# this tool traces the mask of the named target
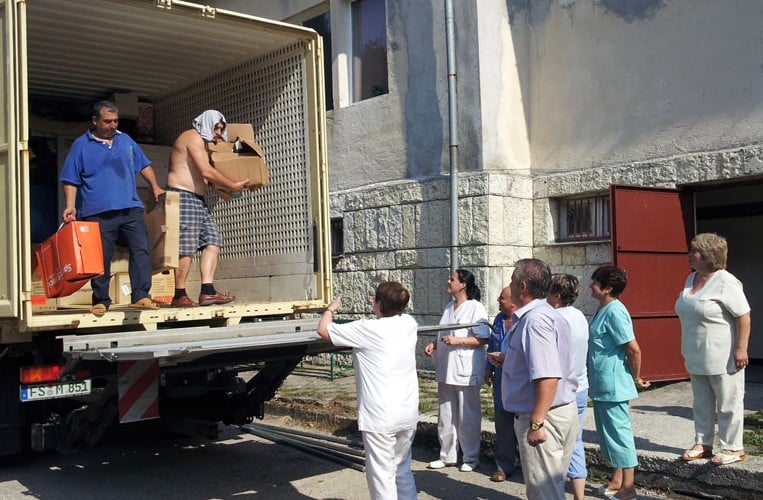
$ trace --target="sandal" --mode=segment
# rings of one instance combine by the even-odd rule
[[[712,447],[710,446],[701,445],[703,450],[699,450],[695,448],[696,446],[685,451],[681,458],[684,461],[688,462],[700,459],[711,458],[712,456]]]
[[[90,310],[92,314],[98,317],[101,317],[106,314],[107,308],[104,304],[100,303],[99,303],[97,304],[92,305],[91,310]]]
[[[712,459],[712,463],[718,466],[722,465],[726,465],[746,460],[746,455],[744,451],[736,452],[728,452],[728,450],[724,450],[714,455]]]
[[[130,307],[145,309],[158,309],[159,305],[153,302],[151,298],[145,297],[135,302],[130,304]]]

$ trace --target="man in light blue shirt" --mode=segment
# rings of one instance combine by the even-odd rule
[[[569,324],[545,300],[551,285],[551,274],[547,263],[537,259],[522,259],[516,263],[510,284],[511,300],[520,307],[512,316],[512,324],[505,343],[505,352],[501,353],[502,360],[502,398],[504,409],[516,413],[515,427],[528,499],[564,499],[564,479],[574,447],[578,428],[576,402],[577,379],[573,363]]]

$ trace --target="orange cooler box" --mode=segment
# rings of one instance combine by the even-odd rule
[[[56,233],[41,244],[36,252],[46,297],[50,298],[67,296],[75,292],[91,279],[103,275],[104,271],[103,253],[98,222],[75,221],[63,225]]]

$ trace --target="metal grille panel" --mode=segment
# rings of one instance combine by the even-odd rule
[[[305,92],[305,53],[300,43],[266,56],[248,61],[154,101],[157,138],[161,143],[171,144],[176,136],[191,124],[193,118],[206,109],[217,109],[225,115],[229,123],[252,123],[257,141],[263,148],[271,182],[254,192],[245,191],[242,198],[226,202],[210,191],[210,207],[224,237],[225,243],[220,259],[233,259],[300,254],[308,262],[312,261],[310,165],[307,136],[307,96]]]

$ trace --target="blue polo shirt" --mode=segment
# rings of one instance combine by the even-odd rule
[[[84,218],[107,211],[134,208],[143,208],[143,204],[137,194],[135,175],[151,163],[137,144],[128,135],[117,131],[110,145],[98,140],[88,131],[74,141],[60,174],[59,181],[77,186],[79,195],[78,218]]]
[[[504,344],[506,350],[502,374],[502,400],[504,410],[517,413],[532,411],[535,401],[537,380],[543,378],[558,378],[558,386],[551,407],[576,401],[577,379],[573,362],[570,327],[568,322],[544,299],[535,299],[512,314],[512,326],[509,331]]]

